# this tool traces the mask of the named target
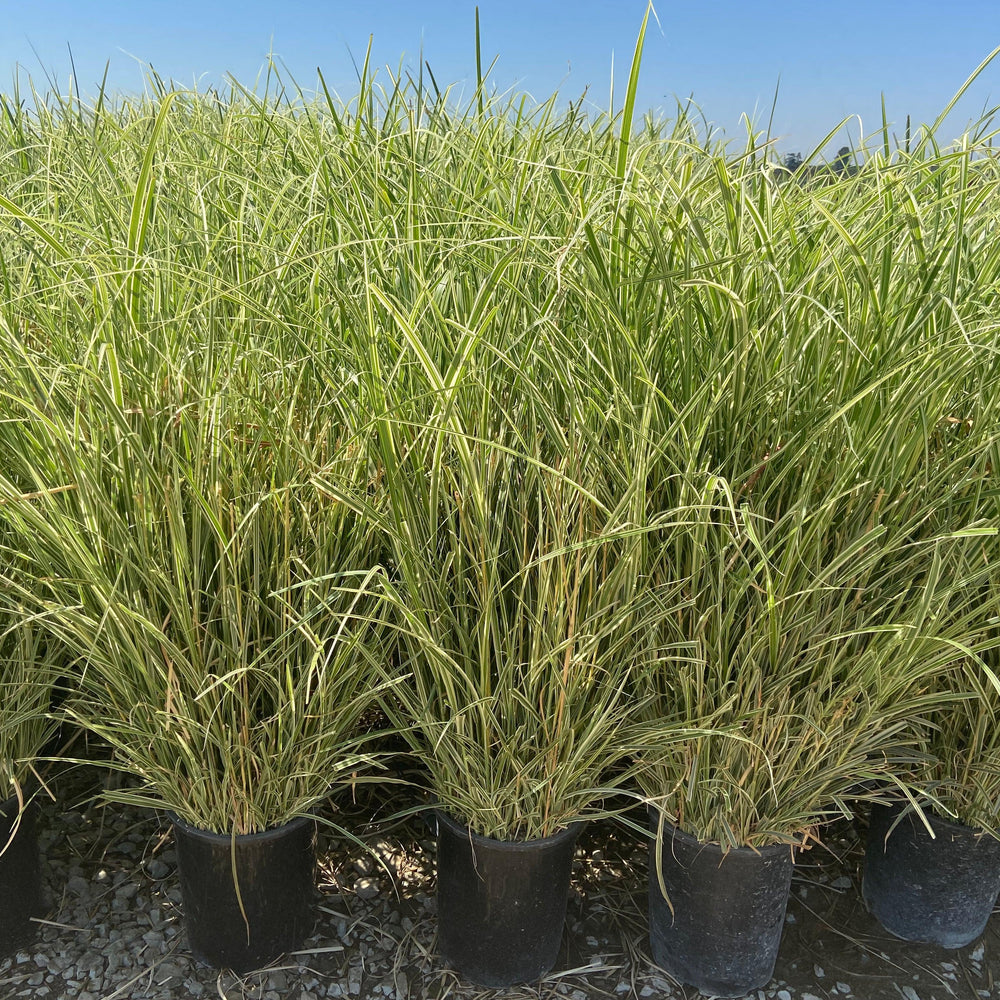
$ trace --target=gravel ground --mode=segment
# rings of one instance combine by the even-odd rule
[[[44,877],[50,908],[33,945],[0,963],[0,997],[106,1000],[114,998],[300,1000],[340,997],[364,1000],[503,997],[587,1000],[639,997],[692,998],[696,993],[678,986],[651,964],[645,934],[646,851],[625,828],[608,823],[592,825],[580,839],[562,954],[556,971],[538,986],[495,992],[470,986],[436,962],[432,839],[420,821],[370,828],[361,835],[379,861],[347,839],[320,832],[320,907],[316,930],[302,950],[269,969],[241,978],[199,966],[187,955],[174,852],[167,822],[164,817],[119,807],[45,805],[40,822]],[[1000,918],[994,916],[983,939],[957,952],[906,944],[888,936],[866,912],[859,895],[860,836],[851,824],[833,828],[824,849],[814,849],[797,868],[781,952],[773,981],[755,1000],[937,1000],[1000,997]]]

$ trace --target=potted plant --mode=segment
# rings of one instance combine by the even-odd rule
[[[377,322],[397,323],[404,351],[418,363],[397,365],[391,377],[374,369],[369,389],[380,436],[380,458],[389,505],[390,571],[385,584],[400,643],[400,671],[407,676],[383,702],[394,727],[408,739],[438,815],[438,948],[443,958],[474,983],[496,987],[537,980],[555,965],[561,943],[574,842],[583,820],[606,813],[607,773],[621,757],[635,706],[625,692],[635,663],[652,648],[641,640],[643,579],[636,571],[645,481],[642,458],[624,464],[619,455],[599,454],[593,429],[556,411],[559,372],[547,354],[505,358],[503,350],[468,331],[458,354],[432,359],[429,344],[450,342],[446,331],[427,325],[417,334],[384,292]],[[372,330],[373,358],[386,349],[381,327]],[[519,282],[505,281],[503,296],[519,297]]]
[[[649,706],[637,779],[650,804],[654,839],[650,853],[650,933],[654,960],[677,979],[717,996],[741,996],[769,982],[780,941],[795,854],[820,838],[823,825],[836,815],[849,815],[858,798],[886,796],[885,788],[899,786],[920,751],[912,726],[935,701],[928,678],[955,662],[959,632],[926,613],[948,587],[933,570],[935,543],[913,543],[914,525],[878,525],[861,518],[850,491],[793,506],[789,514],[768,520],[747,504],[731,505],[725,484],[716,480],[703,486],[701,524],[676,529],[665,550],[673,571],[687,569],[680,579],[688,597],[677,614],[663,616],[665,656],[639,683],[658,692]],[[702,730],[683,742],[660,740],[660,731],[673,732],[680,723]]]
[[[2,481],[3,502],[16,531],[17,554],[33,571],[22,596],[46,613],[48,626],[78,663],[64,710],[76,723],[111,744],[117,766],[136,780],[106,794],[111,800],[167,810],[174,823],[188,939],[197,958],[244,973],[298,946],[313,926],[313,809],[346,783],[363,780],[374,763],[361,718],[379,692],[373,680],[376,545],[372,531],[329,491],[366,491],[368,478],[363,451],[342,438],[326,410],[257,402],[253,415],[241,409],[243,396],[201,396],[184,384],[185,401],[125,403],[107,392],[100,379],[80,372],[77,390],[58,418],[20,421],[19,479]]]
[[[633,708],[625,693],[630,670],[643,652],[632,601],[641,585],[631,572],[628,547],[574,476],[577,468],[544,466],[486,446],[467,456],[478,468],[474,494],[460,492],[470,481],[450,471],[445,462],[431,478],[445,500],[427,534],[416,534],[413,506],[398,521],[409,532],[394,549],[401,579],[389,589],[398,617],[408,677],[386,700],[386,710],[423,765],[437,810],[439,950],[467,978],[486,986],[504,986],[538,979],[553,967],[560,947],[574,843],[583,819],[602,814],[607,770],[623,757],[622,743]],[[442,545],[432,550],[426,542],[436,536]]]
[[[923,752],[916,726],[935,704],[934,677],[964,657],[966,638],[959,615],[941,613],[962,589],[962,580],[942,571],[943,561],[973,543],[984,523],[975,498],[984,487],[990,432],[955,433],[956,395],[980,363],[975,352],[944,344],[918,351],[907,338],[883,339],[874,359],[852,351],[838,365],[804,369],[780,361],[840,347],[799,324],[743,342],[720,306],[708,295],[699,303],[710,331],[700,370],[679,381],[684,397],[670,397],[661,421],[664,461],[653,501],[660,510],[688,510],[688,520],[663,532],[659,558],[650,571],[667,589],[680,587],[679,610],[662,616],[664,656],[638,686],[658,693],[648,712],[638,782],[654,809],[650,873],[650,927],[654,959],[678,978],[718,995],[740,995],[767,984],[777,954],[795,851],[807,847],[833,815],[849,815],[857,798],[885,799],[904,782]],[[683,743],[660,741],[659,732],[674,733],[679,722],[703,730]],[[690,354],[688,341],[678,335],[680,362]],[[717,888],[724,903],[703,905]],[[746,874],[750,888],[732,888]],[[794,346],[807,329],[810,343]]]
[[[1000,739],[996,723],[1000,702],[997,618],[1000,594],[995,581],[996,537],[976,546],[973,559],[949,569],[970,586],[944,611],[961,618],[966,656],[933,679],[934,704],[922,729],[924,756],[908,776],[911,797],[873,806],[869,824],[862,889],[866,904],[887,930],[905,940],[933,943],[946,948],[964,948],[983,933],[1000,891]]]

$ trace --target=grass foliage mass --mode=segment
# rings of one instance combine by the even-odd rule
[[[8,781],[23,782],[54,721],[42,711],[56,683],[60,714],[105,740],[132,781],[114,794],[218,831],[251,832],[286,822],[353,780],[373,779],[389,744],[370,731],[374,705],[405,744],[437,804],[485,836],[538,837],[618,805],[615,790],[646,796],[691,834],[727,845],[801,842],[856,799],[901,790],[967,822],[995,829],[1000,777],[997,743],[998,312],[1000,169],[987,119],[945,149],[927,129],[909,151],[873,146],[857,171],[789,176],[762,133],[728,145],[683,107],[669,120],[635,114],[641,34],[624,106],[606,113],[478,89],[464,104],[431,77],[363,71],[353,100],[307,95],[273,71],[259,89],[175,90],[153,76],[144,98],[3,97],[0,118],[0,678],[0,764]]]

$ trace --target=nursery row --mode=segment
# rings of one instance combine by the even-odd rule
[[[579,821],[607,814],[618,790],[650,802],[669,825],[703,844],[788,856],[860,800],[904,800],[993,836],[1000,826],[998,488],[1000,180],[989,119],[945,149],[929,127],[907,152],[871,145],[859,171],[793,181],[775,161],[768,137],[750,130],[743,148],[727,146],[681,109],[672,121],[634,115],[641,36],[623,108],[605,114],[478,91],[464,107],[430,81],[363,71],[354,101],[309,97],[272,75],[258,91],[171,91],[153,77],[146,98],[4,97],[0,128],[0,719],[2,779],[21,790],[59,720],[105,742],[130,780],[108,797],[169,810],[182,825],[225,837],[270,835],[352,782],[378,780],[388,752],[404,752],[440,813],[480,837],[516,844],[565,835]]]
[[[437,829],[437,905],[435,962],[476,984],[501,988],[534,981],[558,968],[576,843],[583,823],[539,842],[509,842],[480,837],[441,813],[427,815]],[[654,818],[649,863],[649,936],[655,962],[678,980],[717,996],[740,996],[769,982],[782,934],[796,854],[786,847],[721,851],[670,827],[656,850]],[[196,830],[174,817],[173,828],[187,952],[201,964],[246,975],[289,953],[301,952],[319,917],[313,819],[304,817],[269,832],[232,837]],[[907,940],[959,948],[977,939],[986,925],[1000,878],[1000,849],[994,839],[971,836],[953,824],[933,820],[937,843],[914,815],[890,830],[900,812],[876,806],[871,813],[862,892],[886,929]],[[40,919],[48,915],[41,887],[36,803],[21,812],[16,798],[2,804],[2,834],[9,845],[0,859],[0,939],[4,953],[29,950]],[[64,894],[62,885],[55,884],[55,899]],[[657,879],[667,886],[666,902]]]

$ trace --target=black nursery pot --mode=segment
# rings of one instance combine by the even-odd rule
[[[903,807],[873,805],[867,839],[862,892],[866,904],[885,929],[904,940],[936,944],[949,949],[961,948],[976,939],[984,930],[1000,890],[1000,842],[989,835],[924,812],[936,835],[932,838],[918,816],[910,811],[892,828]]]
[[[664,898],[659,885],[656,863],[657,842],[650,844],[649,881],[650,942],[654,961],[678,981],[697,987],[704,993],[719,997],[740,997],[767,984],[772,976],[782,933],[793,868],[792,850],[787,844],[755,848],[742,847],[725,851],[717,845],[703,843],[670,825],[665,825],[660,854],[663,880],[670,901]],[[658,817],[651,812],[652,829],[657,830]]]
[[[562,938],[575,843],[583,824],[576,824],[548,838],[509,842],[479,836],[442,813],[438,813],[437,903],[439,927],[439,950],[442,957],[468,980],[487,987],[506,987],[539,979],[555,966]]]
[[[184,921],[190,949],[195,958],[212,967],[244,973],[266,966],[286,952],[299,948],[314,926],[315,821],[304,817],[270,831],[233,837],[200,830],[172,816],[184,910]]]
[[[10,954],[33,939],[38,925],[32,920],[44,914],[41,884],[40,860],[36,827],[37,807],[32,803],[28,804],[18,819],[19,802],[15,796],[0,804],[0,870],[0,954]]]

